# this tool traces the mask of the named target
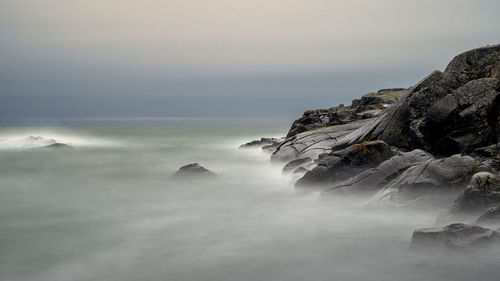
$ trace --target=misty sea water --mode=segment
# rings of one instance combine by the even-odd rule
[[[363,200],[350,197],[324,200],[315,192],[306,193],[294,190],[292,177],[281,173],[282,163],[271,163],[269,155],[259,149],[237,149],[240,144],[265,136],[279,137],[287,133],[285,127],[219,126],[181,126],[139,127],[104,127],[0,128],[0,281],[27,281],[110,280],[131,281],[154,280],[181,281],[286,281],[321,280],[348,281],[464,280],[500,281],[500,248],[459,254],[445,253],[430,256],[407,252],[413,229],[433,226],[438,211],[411,210],[394,207],[367,207]],[[181,166],[195,161],[218,174],[215,179],[173,180],[169,177]],[[40,136],[71,144],[75,149],[46,149],[25,147],[24,139],[30,136]]]

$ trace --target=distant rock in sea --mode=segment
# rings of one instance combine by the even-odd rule
[[[172,175],[172,177],[177,179],[190,178],[213,177],[217,176],[216,175],[215,173],[205,168],[199,164],[197,163],[192,163],[181,167],[176,173]]]
[[[62,143],[57,142],[55,143],[41,147],[41,148],[56,149],[72,149],[74,148],[70,145]]]

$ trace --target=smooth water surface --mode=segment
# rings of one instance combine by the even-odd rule
[[[257,149],[238,149],[239,144],[264,136],[280,136],[286,133],[285,128],[265,127],[219,127],[173,126],[167,127],[0,128],[0,281],[32,281],[104,280],[129,281],[157,280],[178,281],[278,281],[331,280],[342,281],[471,280],[500,281],[499,250],[427,256],[408,252],[408,245],[414,228],[433,226],[438,211],[419,211],[388,207],[367,208],[364,201],[353,198],[342,198],[326,201],[320,199],[319,194],[294,191],[291,177],[281,174],[282,164],[271,164],[268,155]],[[217,178],[174,182],[170,177],[181,165],[197,162],[218,174]],[[44,149],[23,147],[26,136],[41,136],[72,144],[74,149]]]

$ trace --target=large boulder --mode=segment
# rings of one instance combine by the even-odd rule
[[[449,155],[471,150],[480,146],[498,142],[499,131],[498,118],[499,113],[498,80],[500,76],[500,45],[493,45],[468,51],[457,56],[450,62],[444,72],[435,71],[413,87],[390,109],[369,135],[367,139],[380,139],[391,145],[406,149],[423,148],[437,154],[444,154]],[[456,130],[455,125],[459,126],[462,119],[471,122],[479,119],[482,124],[475,124],[469,127],[465,127],[465,131]],[[447,124],[450,118],[459,118],[459,120],[453,120],[449,127],[441,128],[440,124]],[[491,78],[491,80],[481,80],[483,78]],[[453,102],[448,104],[453,98],[457,99]],[[433,119],[437,117],[437,124]],[[454,144],[449,147],[445,144]],[[479,80],[469,84],[468,83],[475,80]]]
[[[358,193],[362,193],[370,195],[386,187],[406,170],[411,167],[417,166],[434,158],[431,155],[422,150],[416,150],[398,154],[383,162],[375,168],[372,168],[362,172],[344,181],[334,185],[334,186],[324,191],[323,195],[336,194],[340,192]]]
[[[451,203],[456,198],[456,194],[465,187],[476,170],[476,163],[475,159],[469,156],[461,155],[454,155],[449,157],[439,159],[431,158],[409,167],[396,177],[383,189],[376,194],[373,199],[374,201],[389,200],[403,204],[416,200],[422,201],[421,204],[430,204],[443,206]]]
[[[486,172],[480,172],[473,175],[468,186],[467,186],[463,192],[451,207],[449,213],[449,217],[461,217],[474,216],[486,211],[490,208],[500,205],[500,176]]]
[[[326,154],[319,158],[317,167],[308,172],[300,179],[296,182],[296,186],[319,185],[325,185],[344,180],[355,175],[360,172],[367,169],[378,165],[394,155],[390,147],[384,141],[370,141],[352,145],[344,149]]]
[[[500,246],[500,232],[491,229],[478,226],[460,223],[456,223],[443,227],[427,228],[417,229],[413,234],[410,245],[410,250],[431,250],[436,251],[445,249],[452,250],[477,247],[482,246],[489,246],[493,245]]]
[[[205,168],[199,164],[197,163],[192,163],[181,167],[172,177],[176,179],[197,178],[215,177],[216,175],[215,173]]]
[[[425,142],[431,145],[431,150],[444,154],[469,151],[473,148],[475,148],[493,143],[496,143],[496,119],[500,113],[500,93],[500,79],[488,78],[484,78],[471,81],[441,99],[429,108],[422,129],[424,136]]]

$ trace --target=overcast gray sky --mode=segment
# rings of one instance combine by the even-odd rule
[[[69,122],[113,122],[128,120],[148,123],[176,121],[197,122],[203,119],[216,123],[227,119],[233,122],[260,123],[277,123],[296,117],[309,108],[330,107],[339,103],[347,103],[367,92],[387,87],[407,87],[417,82],[434,69],[442,69],[453,56],[467,49],[500,42],[500,0],[461,1],[399,0],[256,0],[250,1],[226,0],[0,0],[0,124],[65,124]]]

